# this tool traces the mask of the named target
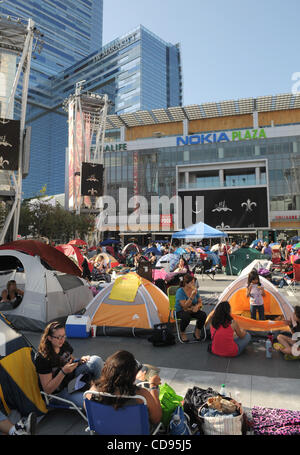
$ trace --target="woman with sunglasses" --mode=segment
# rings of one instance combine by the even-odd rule
[[[83,395],[82,391],[68,392],[68,385],[70,381],[81,374],[85,375],[89,375],[90,379],[96,380],[99,379],[104,362],[99,356],[83,356],[74,363],[73,348],[66,340],[65,328],[64,325],[58,322],[53,322],[47,326],[41,338],[40,344],[35,359],[35,364],[39,379],[40,388],[47,394],[53,394],[73,402],[79,407],[83,407]]]

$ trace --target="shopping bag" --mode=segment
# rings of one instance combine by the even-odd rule
[[[165,427],[168,427],[173,413],[178,406],[182,406],[183,397],[177,395],[175,391],[166,383],[160,386],[159,400],[161,404],[162,410],[162,420],[161,420]]]

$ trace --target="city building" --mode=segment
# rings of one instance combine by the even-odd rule
[[[103,0],[5,0],[0,6],[0,15],[5,16],[10,16],[19,18],[27,23],[29,17],[35,22],[36,26],[43,35],[44,43],[42,53],[33,60],[30,82],[30,88],[44,83],[49,77],[70,66],[82,58],[101,48],[102,44],[103,16]]]
[[[27,116],[27,125],[32,126],[30,168],[28,177],[23,182],[24,198],[36,196],[43,186],[47,184],[47,194],[58,194],[63,192],[65,188],[65,157],[68,144],[68,117],[63,108],[63,103],[75,90],[76,83],[84,81],[83,90],[99,94],[107,94],[111,103],[110,112],[121,116],[136,111],[145,111],[156,108],[163,110],[171,106],[177,106],[182,104],[182,86],[180,46],[167,43],[141,25],[131,32],[107,44],[83,59],[55,75],[51,76],[41,84],[29,90]],[[108,134],[114,137],[116,133],[112,130]]]
[[[105,192],[117,202],[122,200],[122,207],[117,207],[117,216],[113,217],[114,210],[108,208],[103,224],[109,235],[137,237],[148,237],[151,230],[156,238],[168,237],[180,226],[185,227],[177,213],[176,204],[153,206],[152,197],[166,197],[169,201],[175,196],[180,196],[181,200],[189,196],[191,205],[188,212],[190,224],[200,220],[227,232],[232,236],[277,238],[300,235],[300,95],[287,94],[187,106],[108,116],[107,129],[115,131],[115,138],[107,137],[105,152],[106,185]],[[123,215],[126,202],[130,215],[138,206],[139,196],[144,196],[148,202],[148,219],[144,220],[142,215],[128,225]]]

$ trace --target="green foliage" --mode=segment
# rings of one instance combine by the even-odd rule
[[[95,221],[93,216],[87,215],[77,215],[66,210],[58,204],[53,206],[40,199],[32,201],[24,201],[21,207],[19,233],[23,236],[31,235],[35,237],[46,237],[50,240],[60,241],[62,243],[66,243],[70,240],[78,237],[82,238],[86,235],[90,234],[94,229]]]

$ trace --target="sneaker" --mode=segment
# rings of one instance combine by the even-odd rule
[[[18,422],[14,425],[14,429],[12,433],[14,435],[33,435],[35,434],[37,415],[33,412],[32,411],[27,418],[24,417]]]

